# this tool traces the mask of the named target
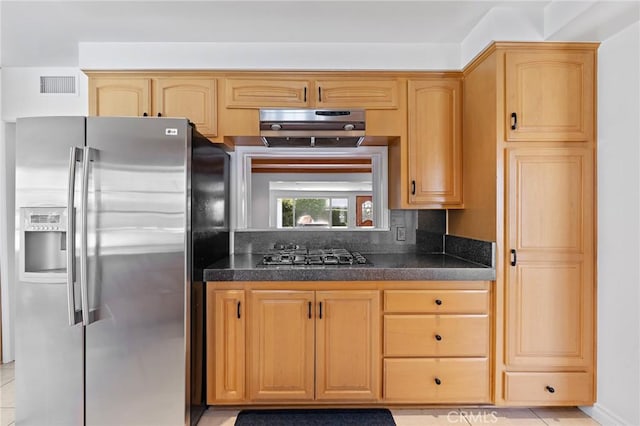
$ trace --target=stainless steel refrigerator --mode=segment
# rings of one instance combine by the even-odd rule
[[[202,269],[229,252],[228,207],[228,155],[196,132],[186,119],[148,118],[62,117],[18,118],[16,128],[16,414],[16,425],[182,425],[196,422],[205,406],[203,350],[204,322],[204,289]]]

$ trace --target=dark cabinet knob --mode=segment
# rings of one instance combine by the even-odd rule
[[[146,113],[145,111],[143,114],[143,117],[147,117],[148,115],[147,111]]]
[[[437,341],[441,341],[442,340],[442,336],[438,334],[437,335],[436,333],[435,338]]]
[[[159,111],[157,114],[157,117],[162,117],[162,115]]]
[[[554,393],[555,391],[555,389],[551,386],[546,386],[545,390],[546,389],[549,393]]]
[[[411,195],[415,195],[416,193],[416,184],[415,180],[412,180],[411,183]]]
[[[441,385],[442,382],[441,381],[439,378],[435,378],[435,380],[434,380],[436,385]]]
[[[442,305],[442,300],[438,299],[435,300],[436,305]]]
[[[238,301],[237,304],[237,318],[240,319],[241,317],[241,301]]]

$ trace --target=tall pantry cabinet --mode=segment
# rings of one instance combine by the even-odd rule
[[[497,244],[495,305],[494,378],[494,399],[498,405],[567,405],[592,404],[595,400],[595,213],[596,209],[595,134],[596,54],[598,43],[494,43],[464,70],[463,169],[465,210],[449,211],[449,230],[451,234],[486,240],[495,240]]]

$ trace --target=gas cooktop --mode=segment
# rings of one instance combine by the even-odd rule
[[[343,248],[308,249],[304,247],[296,246],[295,247],[275,248],[264,255],[258,266],[336,266],[340,267],[345,266],[372,266],[363,255],[358,252],[351,252]]]

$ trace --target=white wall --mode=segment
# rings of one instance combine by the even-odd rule
[[[2,117],[4,121],[15,121],[16,117],[39,116],[55,116],[88,115],[88,77],[78,68],[67,67],[61,68],[38,68],[4,67],[2,71],[2,85],[4,89],[2,95]],[[40,94],[40,76],[77,76],[78,94]]]
[[[640,425],[640,171],[640,125],[638,119],[640,115],[640,24],[636,23],[602,43],[599,50],[598,89],[598,322],[597,404],[592,408],[584,409],[603,424],[615,424]]]
[[[3,362],[8,362],[14,359],[14,329],[12,325],[15,316],[14,310],[9,307],[13,306],[14,290],[14,255],[15,251],[14,244],[14,225],[15,221],[14,216],[15,207],[14,200],[14,192],[15,180],[14,176],[15,162],[15,124],[0,122],[0,138],[3,142],[0,151],[0,166],[2,170],[0,178],[0,267],[2,287],[1,288],[3,333],[2,334]]]
[[[460,68],[460,46],[456,43],[252,43],[224,43],[220,42],[180,43],[173,42],[153,43],[140,42],[136,43],[83,42],[79,44],[79,66],[83,69],[232,69],[263,70],[267,69],[356,70],[385,70],[389,69],[404,70],[448,70]]]

